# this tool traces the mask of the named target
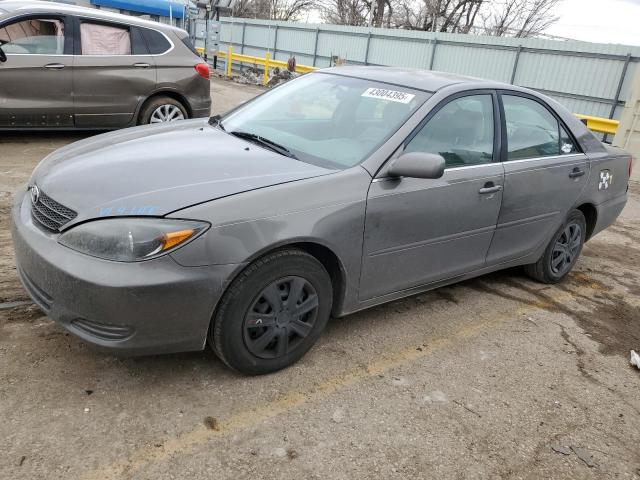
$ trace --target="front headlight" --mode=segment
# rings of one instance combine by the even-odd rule
[[[62,245],[82,253],[104,259],[125,262],[134,262],[154,258],[174,250],[200,235],[209,227],[208,223],[195,221],[152,218],[135,218],[131,217],[96,220],[77,226],[62,234],[58,240]]]

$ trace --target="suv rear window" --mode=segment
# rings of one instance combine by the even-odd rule
[[[168,51],[171,47],[171,45],[164,35],[157,31],[149,29],[141,28],[145,40],[147,44],[148,48],[150,54],[155,55],[162,54]]]

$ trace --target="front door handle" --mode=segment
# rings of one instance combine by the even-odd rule
[[[44,66],[44,68],[48,69],[59,70],[66,68],[64,64],[56,63],[52,63]]]
[[[137,68],[149,68],[150,66],[150,64],[146,63],[135,63],[133,66]]]
[[[572,178],[577,178],[583,176],[586,172],[582,170],[581,170],[577,167],[576,167],[569,173],[569,177]]]
[[[492,182],[487,182],[479,191],[480,194],[489,194],[496,193],[502,190],[502,186],[500,185],[496,185]]]

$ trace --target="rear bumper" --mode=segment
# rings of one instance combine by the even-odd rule
[[[207,81],[206,91],[201,95],[191,95],[188,99],[191,109],[192,118],[198,118],[209,117],[211,114],[212,101],[209,89],[210,89],[210,85]]]
[[[95,345],[128,353],[151,354],[204,349],[210,320],[227,280],[239,266],[235,265],[196,267],[182,267],[168,255],[148,261],[133,263],[110,262],[81,254],[59,244],[56,235],[43,232],[31,222],[29,200],[19,193],[12,208],[12,233],[19,275],[27,292],[49,317],[80,338]]]
[[[194,109],[192,112],[192,118],[201,118],[210,117],[211,107],[206,107],[208,108],[198,109]]]
[[[614,223],[626,205],[628,194],[626,191],[625,193],[596,206],[597,216],[596,224],[591,236],[592,237],[609,226]]]

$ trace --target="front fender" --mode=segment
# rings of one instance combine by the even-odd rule
[[[246,264],[270,251],[296,243],[310,243],[324,246],[335,254],[344,270],[345,283],[348,290],[345,294],[345,302],[356,298],[361,265],[364,222],[366,203],[366,193],[371,181],[370,175],[360,166],[337,173],[264,188],[226,197],[172,213],[169,217],[198,219],[210,222],[212,226],[206,234],[172,254],[175,261],[184,266]]]

